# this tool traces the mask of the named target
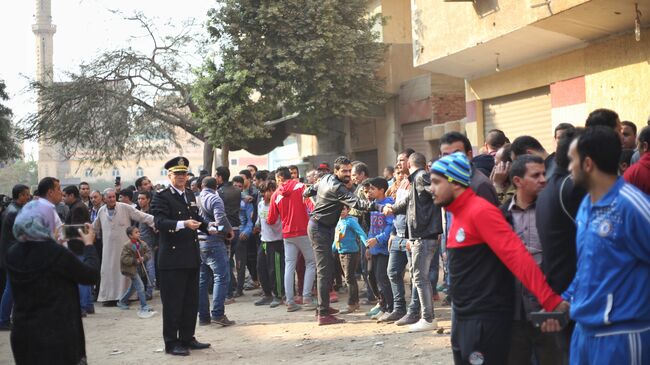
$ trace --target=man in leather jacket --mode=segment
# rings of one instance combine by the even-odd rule
[[[318,299],[319,305],[317,310],[319,325],[325,325],[345,322],[344,320],[334,317],[329,307],[329,291],[334,269],[334,261],[331,249],[331,245],[334,240],[334,231],[344,205],[359,210],[380,210],[374,203],[360,198],[344,186],[350,182],[351,177],[352,163],[346,156],[340,156],[334,162],[334,173],[325,175],[315,184],[305,190],[303,197],[316,196],[315,206],[308,224],[308,231],[315,253],[317,269],[317,277]]]

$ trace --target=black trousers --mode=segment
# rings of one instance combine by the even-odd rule
[[[282,298],[284,294],[284,276],[285,272],[284,251],[284,242],[280,239],[279,241],[263,242],[262,245],[266,249],[264,250],[266,261],[266,267],[267,271],[265,275],[272,293],[277,298]],[[260,270],[259,275],[261,279],[263,275]]]
[[[162,313],[163,319],[163,336],[165,343],[166,349],[170,349],[172,346],[177,345],[187,346],[194,337],[198,311],[199,287],[199,268],[191,269],[176,269],[160,270],[160,290],[163,309]]]
[[[529,363],[532,356],[536,358],[538,365],[560,365],[562,360],[561,351],[556,342],[557,333],[542,333],[540,329],[533,326],[532,323],[526,320],[514,320],[512,327],[512,339],[510,348],[508,364],[513,365]]]
[[[512,321],[511,317],[494,319],[458,319],[455,315],[452,319],[452,325],[451,342],[455,365],[468,365],[480,363],[484,365],[502,365],[508,363],[508,357],[511,339]]]
[[[355,273],[357,268],[359,265],[359,258],[360,254],[357,252],[352,253],[343,253],[339,254],[340,260],[345,277],[345,281],[348,286],[349,295],[348,300],[348,305],[352,306],[359,304],[359,293],[358,286]]]

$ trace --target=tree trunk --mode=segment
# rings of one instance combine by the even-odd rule
[[[206,170],[207,171],[209,176],[212,176],[213,170],[213,164],[214,160],[215,150],[212,144],[206,142],[204,143],[203,154],[203,162],[204,170]]]
[[[221,166],[229,167],[229,144],[227,143],[223,143],[223,145],[221,147],[221,157],[220,155],[221,162]]]

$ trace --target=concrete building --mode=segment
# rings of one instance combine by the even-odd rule
[[[364,161],[369,165],[371,175],[380,175],[386,165],[395,165],[397,153],[408,147],[424,154],[429,160],[437,155],[437,145],[425,139],[425,128],[461,119],[465,114],[465,96],[463,79],[458,77],[414,67],[413,51],[412,12],[410,0],[375,0],[369,4],[369,14],[381,13],[386,20],[384,24],[377,24],[377,30],[380,35],[378,40],[387,46],[385,62],[379,73],[385,80],[385,91],[390,95],[385,105],[371,116],[350,118],[346,121],[344,132],[346,136],[345,150],[352,158]]]
[[[634,0],[558,0],[548,1],[496,0],[474,1],[412,0],[413,60],[417,69],[465,79],[466,117],[459,123],[446,127],[464,129],[475,147],[482,146],[486,132],[493,128],[502,129],[511,139],[526,134],[537,137],[548,150],[553,150],[552,131],[557,124],[566,122],[581,126],[591,110],[602,107],[617,110],[622,120],[631,120],[640,127],[646,124],[650,111],[650,28],[650,2]],[[427,140],[434,141],[445,131],[445,125],[428,127],[425,133]]]

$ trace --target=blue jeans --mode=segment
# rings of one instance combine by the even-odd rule
[[[201,260],[199,282],[199,320],[206,321],[212,318],[218,318],[224,315],[226,293],[231,292],[229,287],[231,274],[228,252],[225,243],[217,243],[200,250]],[[211,281],[213,284],[213,294],[212,307],[211,312],[208,293]]]
[[[434,319],[431,282],[428,275],[430,268],[431,261],[437,248],[437,241],[432,239],[415,239],[410,241],[411,253],[412,256],[411,275],[413,279],[413,290],[417,292],[420,300],[422,311],[422,316],[425,320],[430,321]]]
[[[92,290],[92,286],[88,285],[78,285],[79,294],[80,300],[80,306],[81,310],[88,311],[93,310],[94,308]],[[81,256],[77,256],[78,259],[83,262],[83,255],[79,255]]]
[[[155,257],[155,251],[152,250],[152,258],[145,262],[145,265],[148,277],[150,282],[146,284],[146,292],[147,296],[152,296],[153,292],[153,290],[156,284]]]
[[[404,250],[400,250],[398,246],[400,242],[406,242],[405,239],[394,237],[391,249],[389,257],[387,270],[393,295],[394,309],[395,312],[406,312],[406,303],[405,294],[404,275],[406,266],[410,261],[410,253]],[[418,303],[417,314],[419,314],[419,300]]]
[[[128,301],[132,294],[134,290],[136,291],[140,302],[140,308],[143,309],[147,307],[144,285],[140,276],[137,272],[134,276],[130,277],[131,281],[131,285],[124,294],[120,297],[119,302],[124,304],[128,304]]]
[[[7,326],[10,324],[10,317],[12,312],[13,304],[13,296],[10,283],[8,274],[6,278],[6,283],[0,304],[0,325]]]

